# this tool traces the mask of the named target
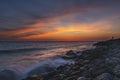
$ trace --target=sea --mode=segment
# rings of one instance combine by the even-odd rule
[[[46,68],[51,67],[55,67],[68,63],[72,62],[71,60],[67,60],[60,57],[61,56],[65,55],[69,50],[78,51],[83,51],[83,50],[92,48],[93,47],[92,45],[96,42],[91,41],[87,42],[71,41],[0,41],[0,72],[4,70],[8,70],[12,71],[21,78],[28,76],[35,73],[41,74],[47,72]]]

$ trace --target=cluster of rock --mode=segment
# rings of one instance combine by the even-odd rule
[[[107,41],[99,42],[95,44],[96,48],[91,49],[83,51],[84,52],[78,52],[70,51],[62,58],[69,59],[73,59],[75,63],[68,64],[62,65],[56,68],[50,72],[42,75],[34,75],[30,76],[22,80],[120,80],[120,39],[114,39],[116,40],[111,40]]]

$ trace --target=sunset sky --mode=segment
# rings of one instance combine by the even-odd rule
[[[31,40],[50,41],[82,41],[101,40],[105,40],[111,38],[113,35],[116,39],[120,37],[120,0],[0,0],[0,40],[27,40]]]

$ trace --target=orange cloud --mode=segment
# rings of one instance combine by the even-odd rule
[[[3,31],[0,32],[0,36],[2,36],[1,39],[8,39],[15,36],[28,33],[38,30],[40,28],[26,28],[22,29],[16,29]]]
[[[95,37],[99,38],[96,36],[100,35],[98,36],[105,36],[106,34],[108,35],[109,33],[110,35],[109,30],[111,27],[112,26],[108,24],[103,22],[97,22],[99,23],[84,24],[68,25],[63,27],[59,26],[58,26],[54,29],[52,30],[44,31],[42,34],[40,33],[34,35],[24,36],[26,37],[22,37],[19,39],[26,40],[31,40],[29,39],[36,40],[42,39],[53,40],[81,40],[91,38],[95,38]]]
[[[4,36],[3,39],[15,38],[17,40],[56,40],[71,41],[86,40],[90,40],[105,39],[110,38],[113,33],[110,29],[111,29],[112,25],[109,24],[109,22],[101,21],[100,21],[93,23],[79,24],[81,23],[71,23],[64,26],[62,26],[58,25],[61,24],[60,20],[57,20],[53,22],[45,22],[47,23],[43,22],[44,23],[40,22],[34,22],[36,23],[27,24],[27,25],[32,27],[33,28],[28,28],[13,30],[6,31],[0,32],[0,36]],[[55,24],[59,24],[55,26],[55,27],[52,28],[48,27],[53,25]],[[118,36],[118,33],[114,33],[117,36]],[[31,26],[35,26],[34,28]],[[46,27],[41,27],[44,26]]]
[[[27,23],[23,24],[27,26],[29,26],[39,27],[43,26],[41,27],[49,26],[57,24],[60,24],[60,21],[56,20],[51,20],[53,21],[41,21],[43,22],[39,21]]]

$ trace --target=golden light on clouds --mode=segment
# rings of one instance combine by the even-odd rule
[[[69,0],[71,1],[63,0],[53,0],[52,2],[48,0],[40,0],[34,1],[36,0],[24,1],[20,0],[19,2],[17,1],[12,1],[11,3],[7,2],[1,1],[0,6],[1,6],[0,21],[0,40],[48,40],[96,40],[104,40],[112,37],[113,36],[119,39],[120,35],[120,13],[119,4],[120,0],[115,0],[117,1],[111,0],[90,0],[92,1],[86,0]],[[12,4],[17,4],[13,6],[16,8],[13,8]]]
[[[62,24],[61,19],[54,19],[50,21],[38,21],[31,23],[25,24],[27,27],[28,28],[20,29],[11,30],[0,32],[0,35],[7,35],[9,36],[3,37],[6,39],[10,37],[15,37],[16,40],[52,40],[69,41],[76,41],[83,40],[81,41],[87,40],[106,39],[112,36],[110,35],[113,35],[113,33],[113,32],[111,30],[113,26],[108,22],[106,21],[100,21],[102,20],[98,21],[89,23],[82,23],[82,24],[78,22],[77,23],[73,23],[77,21],[73,20],[72,19],[71,23],[69,23],[66,25]],[[117,36],[119,36],[118,34],[119,33],[114,33],[115,34],[117,34]],[[10,35],[8,35],[9,33]]]
[[[72,24],[65,26],[58,26],[51,30],[44,30],[43,28],[43,33],[39,33],[34,35],[32,35],[21,37],[18,39],[27,40],[37,40],[41,39],[45,40],[43,39],[48,40],[83,40],[91,38],[98,38],[98,34],[100,36],[106,35],[106,31],[108,34],[110,33],[109,30],[111,27],[112,26],[104,22],[97,22],[99,23],[83,24]],[[38,31],[38,32],[42,32],[40,31],[42,30]]]

